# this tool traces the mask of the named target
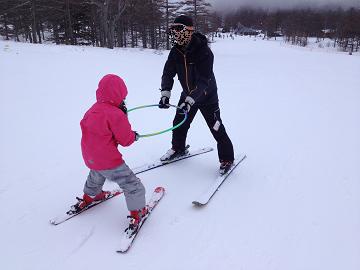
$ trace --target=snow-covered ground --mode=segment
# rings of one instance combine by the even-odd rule
[[[218,167],[216,151],[139,175],[149,194],[158,185],[164,186],[167,192],[164,198],[145,225],[128,254],[124,255],[115,252],[127,220],[124,196],[111,200],[59,226],[49,225],[49,219],[64,211],[80,195],[88,171],[81,158],[79,121],[95,99],[95,92],[99,79],[108,72],[122,76],[129,87],[128,107],[158,103],[160,79],[167,52],[135,49],[115,49],[46,45],[34,45],[0,41],[0,240],[1,269],[21,270],[28,269],[105,269],[190,270],[195,269],[298,270],[356,270],[360,269],[360,64],[359,55],[312,50],[244,37],[234,39],[217,40],[212,46],[215,56],[215,74],[217,78],[223,120],[237,152],[244,152],[249,157],[232,175],[208,205],[201,209],[194,208],[190,202],[215,179]],[[121,149],[128,164],[133,167],[157,158],[170,147],[171,133],[145,139],[126,149]],[[150,108],[132,112],[129,116],[134,127],[140,134],[170,127],[174,111]],[[216,145],[202,118],[198,115],[189,134],[188,143],[194,148]],[[180,84],[176,81],[171,102],[175,103],[180,91]]]

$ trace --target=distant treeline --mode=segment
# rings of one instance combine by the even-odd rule
[[[342,9],[304,9],[273,11],[269,11],[258,9],[250,9],[246,8],[237,10],[231,14],[226,14],[225,25],[229,28],[237,27],[239,22],[245,26],[264,31],[265,37],[269,38],[283,35],[286,41],[306,47],[309,37],[315,37],[319,39],[327,37],[334,40],[334,44],[339,46],[345,50],[353,51],[354,50],[358,51],[360,44],[360,8],[351,8],[346,10]]]
[[[117,47],[138,47],[158,49],[163,48],[169,48],[168,26],[178,14],[187,14],[194,18],[194,22],[197,30],[206,33],[215,32],[221,27],[234,30],[238,28],[240,24],[265,33],[265,37],[269,38],[279,36],[284,36],[285,40],[306,47],[309,37],[323,38],[328,37],[334,40],[334,45],[350,51],[359,50],[360,42],[360,9],[329,9],[325,10],[305,9],[270,11],[258,9],[242,8],[227,14],[218,14],[212,11],[207,0],[181,0],[177,1],[161,0],[0,0],[0,35],[9,40],[24,41],[34,43],[41,43],[45,40],[58,44],[87,45],[112,48]]]

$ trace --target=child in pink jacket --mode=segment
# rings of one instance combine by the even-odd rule
[[[138,134],[132,130],[128,118],[124,101],[127,95],[127,88],[123,80],[118,75],[108,74],[100,80],[96,94],[97,101],[85,114],[80,124],[82,132],[81,146],[83,158],[90,171],[84,186],[84,195],[78,206],[81,209],[95,201],[104,199],[110,192],[101,190],[106,179],[116,182],[124,192],[128,209],[130,212],[130,221],[129,230],[135,232],[140,221],[147,213],[147,209],[145,205],[145,189],[143,185],[124,161],[117,147],[120,145],[125,147],[130,145],[137,140]]]

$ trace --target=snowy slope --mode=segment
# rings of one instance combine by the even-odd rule
[[[185,269],[293,269],[337,269],[360,270],[360,75],[360,56],[307,50],[272,42],[239,37],[234,40],[218,40],[212,46],[215,56],[215,73],[218,83],[223,120],[238,152],[245,152],[248,158],[233,174],[205,209],[192,208],[191,201],[196,195],[202,192],[215,177],[217,172],[217,152],[213,152],[139,175],[149,192],[159,184],[167,188],[166,196],[143,228],[130,252],[125,255],[115,253],[121,232],[125,227],[127,213],[123,197],[109,201],[57,227],[51,226],[47,221],[74,202],[74,197],[82,194],[82,187],[88,172],[81,159],[79,122],[87,108],[94,102],[97,83],[105,73],[115,73],[124,78],[129,88],[128,107],[158,103],[160,79],[167,52],[135,49],[109,49],[47,45],[32,45],[0,41],[0,205],[0,253],[1,269],[144,269],[148,270]],[[133,167],[158,157],[170,147],[171,133],[144,139],[125,149],[121,149],[128,164]],[[132,112],[129,117],[135,129],[143,133],[170,127],[174,111],[151,109]],[[192,125],[188,142],[194,148],[205,146],[216,146],[202,118],[199,114]],[[181,88],[176,80],[172,100],[175,104]]]

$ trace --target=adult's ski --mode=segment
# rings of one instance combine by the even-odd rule
[[[234,161],[233,165],[229,170],[229,171],[222,175],[218,176],[215,182],[203,193],[196,199],[192,202],[194,205],[198,206],[202,206],[206,205],[215,194],[219,188],[227,178],[233,171],[246,157],[246,155],[239,155]]]
[[[117,190],[110,191],[110,194],[106,196],[104,200],[95,201],[87,206],[81,209],[80,210],[77,206],[79,202],[78,203],[70,207],[70,210],[69,210],[65,213],[58,216],[50,220],[50,224],[57,225],[62,223],[84,212],[89,209],[114,197],[121,194],[123,192],[122,191],[115,189]],[[81,200],[82,199],[78,198],[80,202]]]
[[[165,189],[162,187],[157,187],[154,191],[150,199],[147,204],[148,209],[148,213],[140,222],[139,227],[136,232],[129,236],[127,232],[124,232],[121,239],[119,249],[116,251],[119,253],[125,253],[129,250],[132,245],[132,244],[139,232],[144,223],[148,218],[165,193]]]
[[[187,153],[184,155],[173,159],[168,161],[162,161],[159,159],[151,163],[145,164],[141,166],[132,169],[132,170],[135,174],[139,174],[144,172],[150,170],[178,161],[184,159],[209,152],[213,150],[213,148],[209,147],[204,147],[206,148],[202,148],[195,150],[191,150]]]

